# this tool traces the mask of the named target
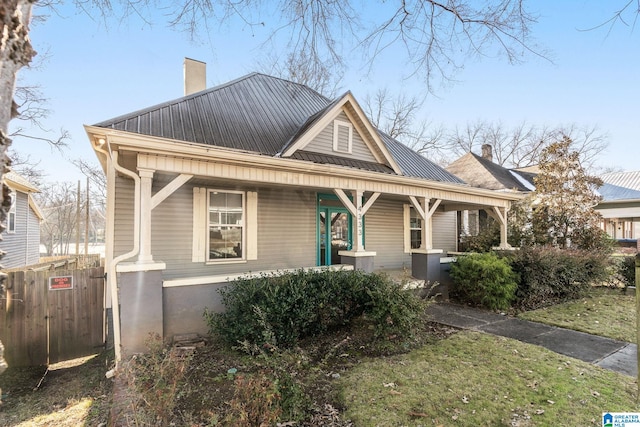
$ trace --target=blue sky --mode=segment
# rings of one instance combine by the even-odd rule
[[[481,120],[512,125],[525,121],[530,124],[553,126],[572,123],[581,126],[595,126],[608,136],[609,148],[600,155],[599,166],[640,171],[640,124],[638,119],[640,94],[640,30],[619,25],[609,33],[606,28],[590,31],[578,31],[596,25],[606,19],[625,1],[571,0],[530,1],[533,12],[539,15],[538,23],[532,28],[536,43],[548,51],[553,62],[530,56],[525,64],[511,66],[502,58],[486,58],[468,61],[462,71],[456,75],[457,82],[437,89],[437,96],[428,95],[420,118],[451,127]],[[185,56],[207,62],[207,84],[213,86],[234,79],[255,70],[270,48],[260,45],[269,33],[269,28],[251,29],[237,21],[222,28],[212,28],[206,40],[197,43],[191,42],[186,34],[167,28],[161,17],[168,11],[158,11],[159,21],[151,27],[136,17],[126,20],[91,18],[69,4],[59,8],[46,22],[32,26],[31,39],[37,51],[47,52],[47,59],[39,68],[20,71],[22,85],[40,84],[52,111],[44,126],[51,129],[66,128],[71,134],[70,148],[62,155],[51,150],[46,143],[15,139],[14,149],[40,161],[49,181],[72,181],[83,178],[67,160],[81,158],[96,161],[82,126],[183,96],[182,62]],[[356,61],[352,62],[342,84],[342,89],[352,91],[361,102],[367,94],[383,87],[411,94],[424,92],[419,80],[405,80],[401,78],[405,66],[394,57],[394,52],[387,52],[370,74]]]

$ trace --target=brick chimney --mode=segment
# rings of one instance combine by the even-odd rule
[[[188,58],[184,58],[184,96],[206,89],[206,63]]]
[[[482,158],[486,159],[492,162],[493,160],[492,150],[492,146],[489,144],[483,144],[481,148],[482,152]]]

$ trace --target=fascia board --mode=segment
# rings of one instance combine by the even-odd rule
[[[525,196],[521,194],[497,192],[461,184],[446,183],[399,175],[384,174],[330,165],[318,164],[300,160],[278,157],[266,156],[249,152],[200,144],[143,135],[123,131],[101,128],[95,129],[88,127],[92,135],[106,138],[111,147],[131,152],[199,160],[218,161],[247,166],[252,166],[282,171],[313,173],[334,177],[338,174],[346,179],[350,178],[361,179],[375,182],[394,183],[429,189],[485,197],[506,202],[517,201]]]

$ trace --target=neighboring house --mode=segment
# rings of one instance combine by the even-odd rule
[[[534,179],[536,175],[536,168],[510,169],[497,164],[493,162],[492,146],[485,143],[482,147],[482,156],[478,155],[472,152],[465,154],[447,166],[446,170],[457,176],[470,185],[475,187],[497,191],[523,194],[535,190]],[[483,228],[488,216],[497,219],[495,214],[490,208],[480,210],[469,210],[461,211],[458,218],[460,242],[461,246],[466,236],[474,236]]]
[[[623,244],[627,243],[639,249],[638,243],[640,236],[640,171],[633,172],[621,172],[604,174],[599,177],[606,183],[598,191],[604,199],[595,207],[602,215],[604,219],[604,229],[610,236]]]
[[[86,127],[89,139],[107,175],[108,194],[107,207],[106,263],[109,288],[120,290],[113,294],[116,350],[130,353],[144,350],[144,341],[150,332],[169,338],[182,333],[208,333],[202,316],[204,309],[223,310],[218,290],[236,276],[302,268],[330,268],[333,264],[367,271],[410,268],[416,278],[427,278],[446,251],[456,251],[456,211],[485,207],[503,218],[503,245],[506,241],[506,214],[514,195],[469,187],[455,176],[374,128],[350,91],[332,100],[301,84],[261,74],[253,73],[222,85]],[[185,87],[191,87],[191,61],[185,61]],[[203,80],[194,82],[197,89],[205,88]]]
[[[7,218],[6,229],[2,235],[2,241],[0,241],[0,248],[5,254],[0,263],[5,270],[39,263],[40,227],[40,223],[43,219],[43,215],[31,194],[40,191],[27,180],[15,172],[9,172],[3,175],[6,183],[12,191],[12,205]]]
[[[603,228],[612,238],[626,244],[636,246],[640,232],[640,171],[611,173],[600,176],[604,183],[597,191],[602,197],[602,201],[594,208],[604,217]],[[482,145],[482,156],[470,152],[450,164],[446,169],[460,178],[470,185],[493,190],[526,193],[535,190],[534,179],[538,172],[537,167],[510,169],[501,166],[492,162],[492,147],[488,145]],[[486,216],[482,211],[461,212],[459,220],[461,236],[477,234]]]

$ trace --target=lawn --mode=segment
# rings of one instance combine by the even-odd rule
[[[584,332],[632,343],[636,343],[636,307],[635,296],[625,295],[621,289],[599,288],[593,288],[588,296],[577,300],[523,313],[518,316],[520,318]]]
[[[465,331],[404,355],[368,360],[354,367],[340,382],[347,417],[357,426],[401,426],[439,425],[474,426],[542,426],[555,425],[578,426],[601,426],[601,414],[605,411],[638,411],[640,407],[636,402],[636,386],[633,378],[604,370],[589,364],[548,351],[540,347],[486,334]]]
[[[260,425],[259,420],[278,420],[284,425],[309,426],[493,426],[600,425],[602,411],[639,412],[640,408],[636,402],[637,387],[634,379],[534,346],[501,337],[453,329],[430,323],[425,320],[411,337],[392,336],[388,341],[376,341],[367,323],[357,322],[352,327],[307,340],[290,351],[271,349],[252,356],[213,341],[186,357],[163,349],[159,344],[149,357],[138,357],[133,364],[123,364],[119,376],[135,392],[128,395],[123,407],[129,410],[128,419],[136,425],[245,426]],[[54,365],[39,389],[34,390],[44,372],[40,368],[25,370],[11,368],[0,377],[4,403],[0,411],[0,426],[52,426],[99,425],[107,420],[112,401],[113,381],[103,376],[111,366],[111,355],[107,353],[72,365]],[[577,302],[526,314],[530,316],[557,312],[607,328],[589,332],[611,335],[610,331],[634,324],[634,298],[606,290]]]

